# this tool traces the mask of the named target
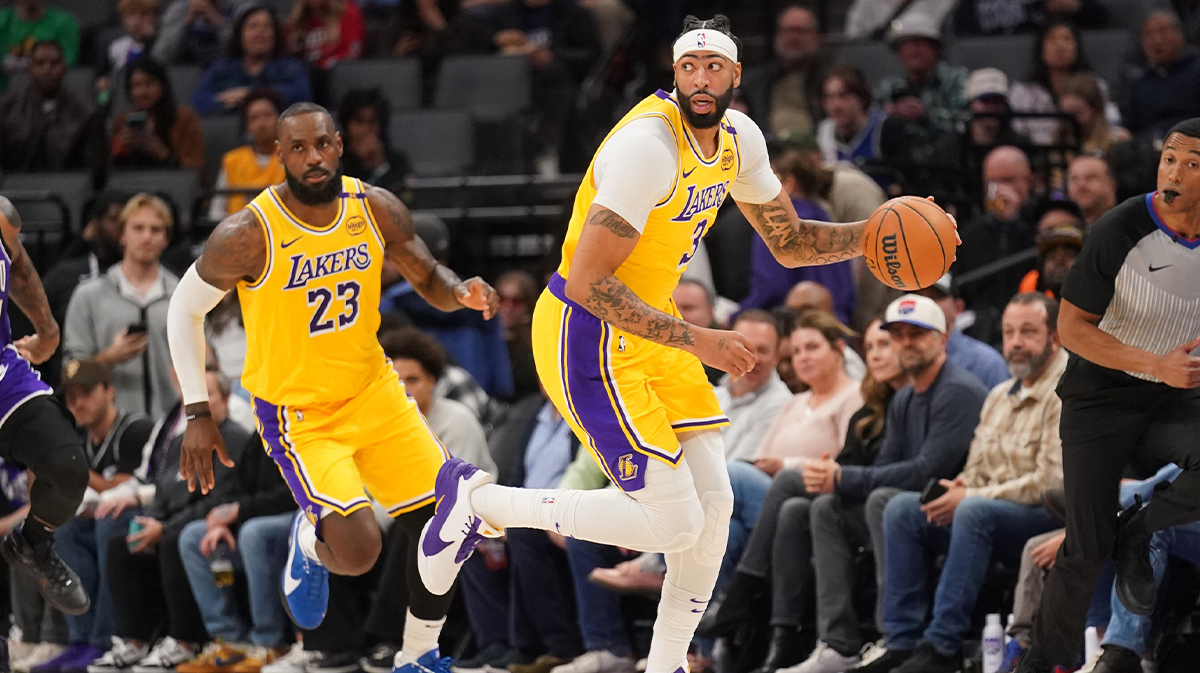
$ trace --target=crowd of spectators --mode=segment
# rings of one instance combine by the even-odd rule
[[[731,424],[724,432],[735,506],[717,591],[694,646],[693,673],[948,672],[972,655],[984,612],[1014,613],[1004,671],[1027,646],[1042,579],[1062,541],[1062,473],[1055,385],[1067,362],[1056,333],[1058,293],[1093,224],[1122,199],[1149,191],[1164,129],[1200,112],[1200,10],[1188,0],[1145,4],[1140,26],[1117,26],[1096,0],[906,2],[854,1],[846,18],[846,36],[887,45],[898,67],[886,78],[843,60],[822,24],[829,3],[759,3],[762,26],[733,26],[763,37],[732,104],[756,120],[770,140],[772,164],[802,218],[839,221],[863,220],[890,195],[931,193],[958,217],[961,246],[951,273],[916,294],[904,295],[877,282],[860,260],[802,269],[780,268],[733,204],[727,204],[673,296],[689,323],[734,328],[754,346],[757,366],[739,381],[707,371]],[[59,547],[94,599],[87,615],[63,619],[17,580],[11,588],[12,664],[22,673],[350,673],[386,673],[403,642],[405,532],[389,530],[377,569],[362,578],[332,578],[329,615],[321,628],[297,633],[276,596],[294,501],[262,448],[240,379],[246,336],[235,295],[209,315],[209,396],[236,468],[217,467],[217,490],[191,494],[175,476],[184,419],[167,351],[165,307],[203,236],[182,226],[191,205],[152,194],[102,188],[89,200],[79,233],[42,272],[52,310],[63,327],[62,350],[42,370],[76,418],[91,468],[88,495],[76,518],[57,532]],[[530,141],[528,169],[581,170],[599,138],[577,137],[579,92],[597,64],[617,98],[671,85],[657,61],[678,7],[630,0],[296,0],[288,9],[241,0],[120,0],[120,33],[91,31],[89,57],[74,17],[46,0],[22,0],[1,11],[0,168],[5,174],[87,170],[100,188],[107,175],[130,169],[195,169],[218,191],[204,210],[213,222],[241,208],[255,191],[284,179],[274,148],[276,120],[288,104],[312,99],[329,105],[342,132],[344,173],[408,198],[413,165],[392,139],[393,96],[386,88],[335,87],[336,65],[361,58],[418,58],[429,103],[440,64],[458,54],[511,54],[529,60],[531,109],[520,124]],[[497,319],[434,310],[392,267],[384,268],[380,341],[408,390],[450,452],[496,474],[498,483],[535,488],[604,488],[607,479],[539,389],[532,362],[529,320],[554,259],[492,277],[502,302]],[[442,648],[466,671],[488,668],[516,673],[631,673],[644,650],[645,616],[664,579],[660,558],[536,531],[511,531],[503,540],[487,540],[463,569],[460,611],[447,628]],[[1111,595],[1111,575],[1098,585],[1089,624],[1104,633],[1105,672],[1132,672],[1154,659],[1163,621],[1129,615]],[[965,67],[951,59],[953,39],[1024,33],[1033,36],[1030,73]],[[1129,57],[1109,80],[1089,66],[1087,30],[1129,28]],[[1186,526],[1155,535],[1159,576],[1168,578],[1167,555],[1200,563],[1195,531]],[[428,213],[415,212],[417,233],[441,261],[466,234]],[[210,166],[206,121],[223,116],[236,121],[242,143]],[[24,516],[24,473],[5,465],[3,530]],[[1168,466],[1138,465],[1123,497],[1175,476]],[[95,68],[88,89],[68,86],[68,70],[81,62]],[[178,91],[177,66],[203,68],[194,88]]]

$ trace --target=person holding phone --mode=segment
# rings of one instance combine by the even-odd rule
[[[123,411],[142,413],[160,419],[179,398],[172,384],[166,333],[166,316],[169,300],[179,279],[160,264],[160,257],[170,241],[173,221],[169,206],[160,198],[146,194],[138,194],[128,201],[121,213],[121,243],[124,249],[122,260],[99,276],[79,284],[67,307],[63,343],[65,358],[81,359],[93,358],[111,368],[117,408]]]
[[[125,82],[126,92],[132,107],[116,117],[113,128],[112,161],[116,168],[180,168],[201,169],[204,163],[204,139],[199,117],[193,108],[176,104],[170,81],[163,66],[147,56],[143,56],[128,64]]]

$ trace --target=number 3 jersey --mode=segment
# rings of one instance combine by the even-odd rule
[[[649,305],[674,314],[669,298],[728,194],[743,203],[758,204],[776,199],[782,187],[771,169],[762,132],[746,115],[731,110],[720,120],[716,152],[706,157],[689,127],[685,124],[676,94],[659,91],[640,102],[617,124],[602,143],[577,192],[558,274],[565,279],[569,276],[572,258],[593,203],[614,211],[641,233],[636,247],[614,274]]]
[[[366,188],[359,180],[343,177],[337,219],[323,227],[306,224],[289,211],[273,187],[266,189],[248,205],[264,229],[267,241],[266,270],[253,282],[240,282],[237,287],[246,331],[247,349],[242,384],[255,397],[276,404],[301,406],[347,400],[364,391],[389,365],[376,336],[380,323],[381,266],[384,260],[384,243],[366,198]]]

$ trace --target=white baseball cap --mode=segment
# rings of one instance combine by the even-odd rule
[[[881,328],[886,329],[891,325],[897,323],[906,323],[945,334],[947,328],[945,314],[935,301],[927,297],[913,294],[906,294],[894,300],[887,308]]]

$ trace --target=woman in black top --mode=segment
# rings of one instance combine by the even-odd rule
[[[704,637],[725,635],[759,615],[770,615],[772,637],[767,659],[760,671],[772,671],[798,663],[807,653],[800,644],[811,639],[796,637],[802,616],[813,597],[812,540],[809,528],[809,508],[813,495],[805,489],[800,470],[786,469],[780,471],[772,482],[758,519],[736,570],[723,592],[723,599],[714,603],[699,626]],[[875,319],[864,332],[864,346],[868,373],[862,382],[864,405],[852,416],[843,449],[835,459],[842,465],[872,465],[883,444],[887,406],[895,391],[907,383],[887,331],[880,328],[881,320]]]

